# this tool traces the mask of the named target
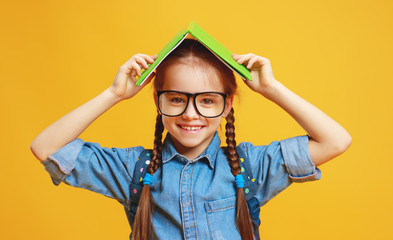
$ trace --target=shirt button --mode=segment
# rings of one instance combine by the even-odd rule
[[[186,208],[189,207],[189,202],[185,202],[184,205]]]
[[[191,176],[189,174],[185,174],[185,177],[188,178]]]

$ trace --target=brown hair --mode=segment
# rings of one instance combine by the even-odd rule
[[[157,67],[154,85],[155,91],[162,90],[165,72],[168,67],[175,63],[191,64],[191,66],[202,68],[204,72],[210,76],[218,76],[224,87],[225,92],[230,95],[236,94],[237,84],[233,72],[205,47],[197,41],[190,39],[186,39]],[[149,185],[144,185],[139,202],[138,209],[135,217],[133,231],[133,239],[138,240],[150,239],[152,231],[151,228],[151,215],[154,208]],[[252,222],[249,213],[243,188],[237,188],[236,221],[240,234],[243,240],[250,240],[254,239],[254,235],[252,227]],[[231,171],[234,176],[241,174],[241,169],[236,148],[234,120],[234,112],[233,107],[226,118],[226,140],[227,146],[225,149]],[[162,133],[164,129],[160,113],[156,119],[156,127],[155,132],[154,147],[152,155],[152,160],[147,171],[152,176],[162,162],[161,156],[162,146]]]

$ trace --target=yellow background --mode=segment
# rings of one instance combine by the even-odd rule
[[[353,139],[352,146],[344,154],[321,166],[322,180],[315,182],[293,185],[261,209],[261,234],[264,240],[295,239],[393,239],[392,226],[393,165],[392,150],[392,84],[393,1],[370,1],[316,0],[280,1],[163,1],[74,1],[25,1],[1,1],[0,14],[1,133],[0,204],[0,239],[127,239],[130,229],[122,207],[117,201],[80,189],[73,188],[63,184],[55,188],[43,167],[30,152],[30,143],[42,130],[67,113],[96,96],[111,84],[120,66],[136,53],[155,54],[192,19],[231,51],[239,54],[251,52],[271,59],[274,76],[287,87],[319,108],[345,127]],[[152,146],[155,110],[150,86],[132,99],[116,105],[92,124],[80,137],[86,141],[98,142],[106,147]],[[236,127],[237,141],[250,141],[256,144],[267,144],[274,141],[306,133],[283,109],[252,92],[239,80],[240,88],[239,100],[236,106]]]

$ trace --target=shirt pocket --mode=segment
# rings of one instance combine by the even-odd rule
[[[242,239],[236,225],[236,196],[231,197],[217,200],[207,201],[205,203],[205,208],[207,216],[207,221],[209,229],[210,235],[210,239],[214,240],[235,239]]]

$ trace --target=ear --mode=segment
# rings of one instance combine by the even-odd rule
[[[233,103],[234,96],[232,95],[231,95],[227,97],[226,100],[225,108],[224,110],[223,117],[226,118],[230,111],[232,107]]]

